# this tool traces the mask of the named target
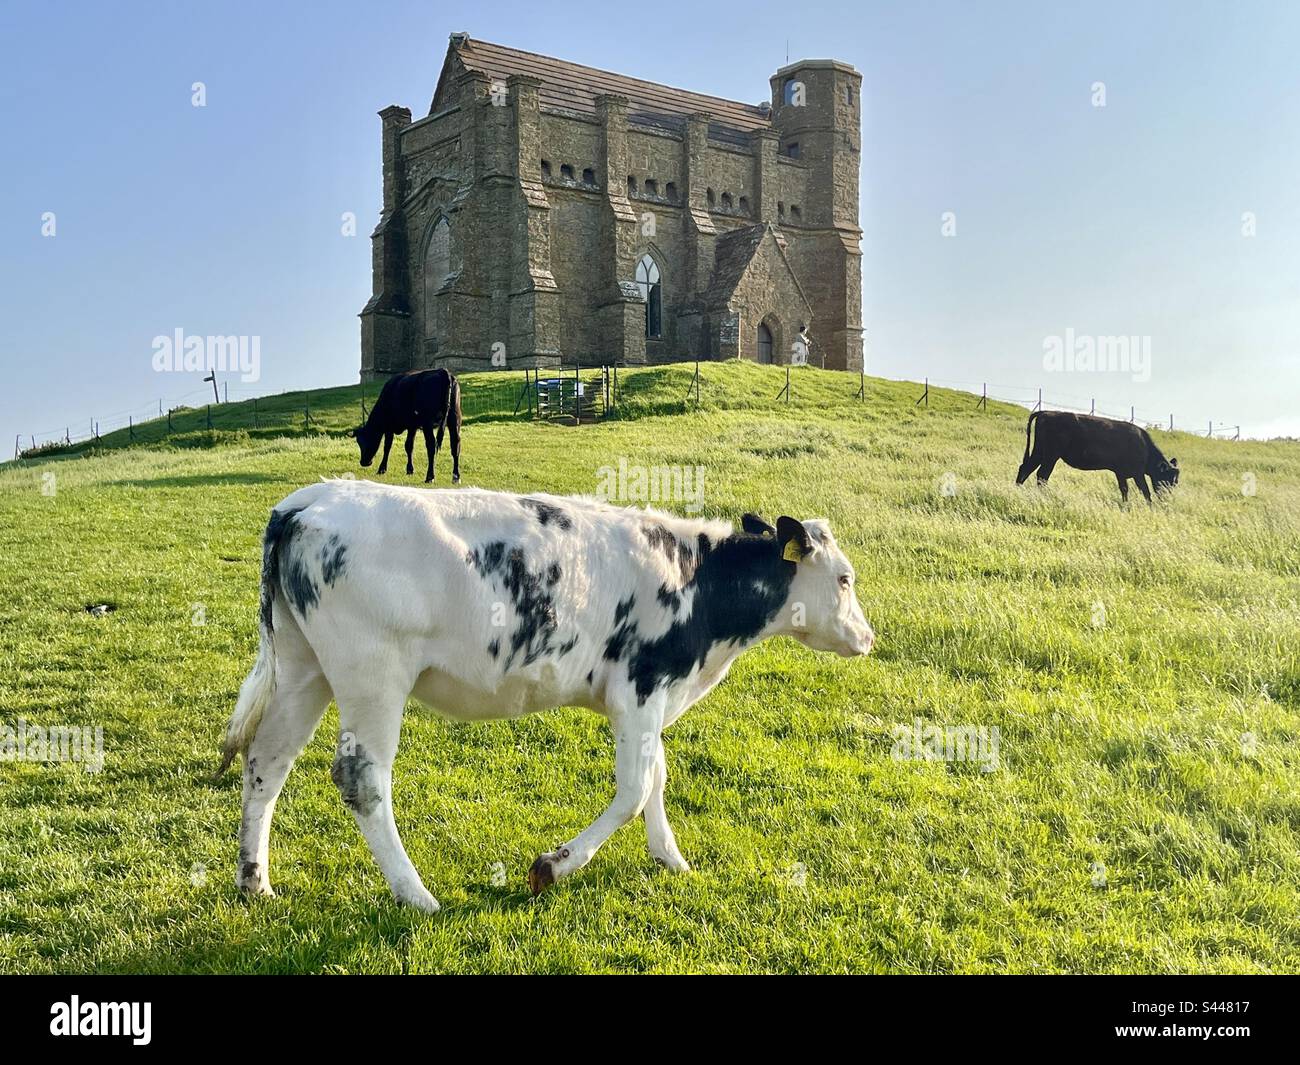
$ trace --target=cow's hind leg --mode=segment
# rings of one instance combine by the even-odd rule
[[[294,625],[277,625],[276,637],[277,679],[274,699],[265,712],[244,759],[243,800],[236,885],[250,894],[273,895],[269,878],[269,834],[275,806],[290,769],[316,729],[332,694],[312,651]]]
[[[585,866],[608,837],[643,811],[653,791],[655,763],[663,721],[663,698],[652,697],[643,705],[611,717],[615,738],[615,768],[616,792],[613,800],[588,828],[553,852],[541,855],[528,871],[528,883],[533,893],[538,894],[555,881]]]
[[[397,831],[392,804],[392,766],[398,744],[407,692],[391,686],[369,693],[362,689],[336,695],[340,713],[340,738],[331,775],[344,802],[351,811],[396,899],[430,913],[437,912],[440,905],[426,888],[406,852]]]
[[[1022,485],[1028,478],[1041,464],[1041,460],[1036,450],[1035,452],[1022,462],[1016,477],[1016,485]]]
[[[453,483],[458,483],[460,479],[459,459],[460,453],[460,433],[459,410],[453,410],[448,420],[449,443],[453,464],[453,474],[452,479]],[[438,442],[441,443],[441,435]]]
[[[425,443],[428,460],[428,464],[425,483],[433,482],[435,478],[435,458],[437,451],[441,448],[443,431],[440,425],[435,439],[431,422],[426,422],[423,427],[423,438]]]
[[[685,872],[691,869],[678,848],[673,831],[668,821],[664,804],[666,781],[666,761],[662,739],[658,745],[657,757],[653,769],[653,781],[651,793],[642,814],[646,828],[648,848],[652,857],[670,870]]]
[[[1057,456],[1049,456],[1043,463],[1037,474],[1037,484],[1042,485],[1047,483],[1059,459]]]

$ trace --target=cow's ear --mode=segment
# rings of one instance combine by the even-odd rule
[[[755,513],[744,513],[741,519],[742,528],[747,534],[764,536],[775,535],[776,529],[764,519]]]
[[[777,539],[781,546],[783,559],[793,562],[799,562],[811,552],[812,544],[808,533],[802,523],[788,516],[782,516],[778,518],[776,527]]]
[[[1179,466],[1176,458],[1169,458],[1169,465],[1175,468]]]

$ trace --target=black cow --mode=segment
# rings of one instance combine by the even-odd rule
[[[1178,482],[1179,470],[1176,459],[1166,459],[1145,429],[1133,424],[1094,416],[1055,411],[1036,411],[1030,414],[1026,428],[1026,450],[1015,482],[1020,485],[1037,469],[1038,484],[1046,483],[1059,459],[1080,470],[1111,470],[1116,476],[1123,500],[1128,500],[1127,479],[1132,478],[1149,503],[1152,497],[1144,478],[1149,476],[1157,492],[1172,488]],[[1038,424],[1031,454],[1030,435],[1036,419]]]
[[[412,456],[417,428],[423,432],[428,458],[428,468],[425,483],[433,482],[435,455],[442,445],[444,428],[448,431],[453,462],[453,483],[460,481],[459,460],[462,417],[459,383],[446,369],[440,369],[407,372],[390,378],[385,384],[365,424],[350,431],[360,447],[360,465],[368,468],[382,440],[384,447],[382,460],[376,473],[385,474],[394,435],[406,432],[407,475],[414,473]]]

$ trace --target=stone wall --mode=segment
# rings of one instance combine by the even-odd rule
[[[859,75],[830,61],[791,65],[772,79],[773,127],[745,137],[713,129],[708,114],[649,124],[617,96],[599,97],[596,115],[543,110],[534,77],[512,76],[504,93],[481,73],[457,70],[450,54],[431,117],[413,123],[404,107],[383,111],[384,208],[372,238],[373,296],[362,313],[362,378],[433,365],[464,369],[636,362],[756,355],[757,323],[770,318],[779,362],[786,361],[799,323],[811,324],[814,364],[852,368],[861,366],[860,232],[857,228]],[[717,296],[714,246],[721,235],[761,223],[777,227],[785,246],[782,260],[773,234],[735,292]],[[662,280],[662,336],[645,338],[645,307],[634,285],[637,262],[648,253],[658,263]],[[450,226],[449,250],[438,285],[430,284],[430,236],[443,218]],[[780,87],[793,75],[809,83],[809,107],[784,107]],[[798,160],[780,154],[794,137],[801,146]]]

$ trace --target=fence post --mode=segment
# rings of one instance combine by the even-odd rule
[[[575,389],[574,406],[575,426],[580,425],[580,396],[579,394],[581,385],[580,380],[580,360],[575,362]]]
[[[259,428],[258,401],[258,397],[253,397],[253,425],[255,429]]]
[[[172,412],[170,408],[167,412],[167,427],[169,435],[173,429]]]
[[[21,454],[21,435],[16,433],[15,450],[15,460],[19,459]]]
[[[1170,423],[1169,430],[1170,432],[1174,431],[1174,416],[1171,412],[1170,419]]]
[[[1095,398],[1094,396],[1091,400],[1091,404],[1090,415],[1095,415],[1096,411]]]
[[[928,409],[928,376],[924,380],[925,383],[923,395],[918,399],[914,405],[920,405],[923,403]]]
[[[791,399],[790,367],[788,363],[786,366],[786,402],[788,406]],[[697,374],[698,372],[698,366],[697,368]]]
[[[209,403],[206,407],[206,427],[209,431],[212,429],[211,410],[211,406]]]
[[[981,399],[977,404],[977,408],[987,410],[987,384],[982,382],[982,392]]]
[[[860,369],[860,387],[856,397],[865,402],[865,370],[864,367]]]
[[[1207,438],[1212,438],[1213,434],[1213,424],[1212,419],[1208,422],[1207,434]]]
[[[310,428],[311,421],[310,410],[310,397],[309,393],[304,393],[304,433]]]
[[[1130,423],[1135,422],[1135,407],[1131,405]]]
[[[134,441],[133,417],[129,415],[128,419],[128,423],[129,441]]]

